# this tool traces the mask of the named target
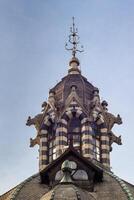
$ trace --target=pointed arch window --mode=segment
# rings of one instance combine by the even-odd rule
[[[49,127],[48,134],[49,132],[48,137],[48,146],[49,152],[48,150],[49,159],[49,163],[50,163],[54,160],[56,159],[56,146],[55,137],[55,133],[54,124],[53,124]]]
[[[100,137],[96,123],[92,123],[93,135],[93,155],[94,159],[100,162]]]
[[[93,137],[93,153],[94,159],[100,162],[100,141],[99,137]]]
[[[68,138],[68,145],[71,146],[72,146],[80,152],[81,148],[81,124],[80,120],[76,117],[72,117],[68,123],[68,135],[67,140]]]

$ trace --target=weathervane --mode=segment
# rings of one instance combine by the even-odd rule
[[[68,42],[72,44],[74,46],[72,48],[68,48],[68,44],[66,42],[65,47],[65,49],[71,51],[72,51],[72,56],[75,57],[76,53],[79,52],[83,52],[84,50],[83,51],[83,46],[81,46],[81,50],[77,48],[79,43],[78,29],[76,27],[75,29],[74,17],[72,17],[73,21],[73,26],[71,27],[70,28],[71,35],[70,33]]]

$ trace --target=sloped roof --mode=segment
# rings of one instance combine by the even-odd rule
[[[11,199],[17,188],[17,185],[16,187],[3,194],[4,195],[0,196],[0,200],[7,200]]]
[[[63,200],[67,199],[69,200],[74,199],[72,200],[77,200],[79,195],[81,200],[95,200],[93,199],[100,200],[128,200],[134,200],[134,185],[131,184],[124,181],[110,171],[108,171],[100,166],[91,162],[84,158],[72,148],[67,150],[58,158],[41,172],[34,175],[30,177],[8,192],[0,196],[0,200],[55,200]],[[88,187],[84,189],[81,188],[74,183],[64,184],[66,183],[60,183],[52,188],[48,185],[43,183],[42,185],[41,180],[41,175],[45,174],[51,169],[57,165],[57,163],[62,163],[62,160],[65,160],[70,154],[77,157],[77,158],[85,164],[89,169],[93,169],[97,176],[103,177],[102,181],[99,181],[95,183],[93,193]]]
[[[71,87],[74,85],[77,86],[77,93],[84,107],[87,108],[88,103],[87,102],[92,99],[93,91],[95,87],[89,82],[88,82],[86,78],[80,74],[69,74],[63,78],[62,79],[56,86],[52,88],[52,92],[53,90],[55,93],[55,98],[59,100],[57,101],[63,101],[63,105],[64,104],[67,98],[71,91]]]
[[[134,185],[131,184],[125,181],[124,181],[128,187],[130,191],[134,198]]]
[[[82,197],[81,199],[84,200],[92,199],[101,200],[122,200],[133,199],[133,197],[130,198],[125,191],[121,185],[120,181],[122,181],[122,180],[117,177],[117,176],[104,172],[104,175],[103,182],[97,183],[95,186],[94,192],[90,193],[92,192],[85,191],[77,187],[76,188],[76,189],[81,196]],[[28,179],[22,183],[12,190],[11,190],[0,197],[0,200],[8,200],[12,199],[17,200],[50,200],[51,197],[54,190],[55,189],[51,189],[47,187],[49,186],[40,183],[40,175],[38,174],[35,176],[33,176]],[[124,183],[126,186],[127,190],[131,192],[131,194],[134,194],[134,187],[133,185],[123,181]],[[15,192],[15,189],[19,188],[20,186],[21,184],[22,186],[18,192]],[[15,193],[15,195],[13,195],[13,193],[14,191]],[[85,195],[87,196],[83,196],[81,195]],[[67,200],[67,195],[66,198]],[[12,196],[11,194],[12,192]]]
[[[0,200],[8,200],[12,199],[13,200],[17,199],[24,200],[33,200],[40,199],[45,193],[49,191],[49,189],[47,185],[41,184],[40,183],[40,177],[39,173],[37,174],[32,176],[27,179],[23,182],[19,184],[16,188],[12,190],[12,194],[9,190],[9,192],[4,194],[1,196],[0,195]]]

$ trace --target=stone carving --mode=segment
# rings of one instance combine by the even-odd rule
[[[93,119],[93,121],[96,121],[100,112],[101,112],[101,106],[100,101],[99,92],[98,88],[94,88],[93,93],[93,98],[90,105],[91,109],[91,116]]]
[[[37,135],[34,139],[30,138],[30,147],[34,147],[37,143],[39,146],[40,142],[40,137],[38,136]]]
[[[55,103],[56,105],[55,98],[55,92],[52,90],[49,91],[48,103],[49,107],[54,110],[56,110]]]
[[[111,120],[109,121],[108,130],[109,137],[110,141],[109,139],[110,147],[110,151],[112,151],[112,144],[115,143],[119,145],[123,145],[122,144],[121,134],[119,137],[114,134],[113,131],[110,130],[113,128],[114,124],[118,124],[118,125],[122,124],[122,120],[120,116],[121,115],[117,115],[117,117],[116,117],[113,115],[109,113],[106,114],[110,114]]]
[[[51,109],[55,111],[55,103],[54,94],[51,90],[49,96],[48,100],[48,104],[45,100],[42,104],[42,111],[40,112],[43,112],[37,115],[33,118],[32,118],[29,116],[27,120],[26,125],[29,126],[34,125],[37,131],[37,134],[35,138],[34,139],[30,138],[30,147],[32,147],[36,145],[37,143],[39,146],[40,142],[40,138],[39,134],[41,126],[42,123],[44,118],[46,115],[50,117],[51,117],[52,121],[55,122],[55,112],[52,112],[49,116],[49,110],[51,110]]]
[[[44,101],[42,104],[42,111],[41,111],[42,113],[37,115],[33,118],[32,118],[29,116],[27,120],[26,125],[29,126],[34,125],[37,131],[37,134],[35,138],[34,139],[30,138],[30,147],[32,147],[36,145],[37,143],[39,146],[40,142],[40,134],[39,136],[41,125],[45,116],[48,115],[50,118],[51,116],[52,121],[55,122],[55,115],[56,117],[55,113],[56,109],[55,104],[55,94],[53,90],[50,90],[49,95],[48,102]],[[52,112],[49,116],[49,110],[53,110],[55,112]]]
[[[42,108],[42,112],[45,112],[48,105],[46,101],[44,101],[41,106]]]
[[[112,129],[115,124],[119,124],[118,125],[122,124],[122,119],[118,113],[117,117],[112,114],[108,112],[104,114],[104,118],[106,126],[107,126],[108,132],[108,133],[111,132]]]
[[[117,117],[110,113],[109,113],[107,108],[108,104],[106,101],[103,101],[101,104],[103,111],[104,120],[107,128],[107,131],[109,135],[110,151],[112,151],[112,147],[110,146],[114,143],[117,143],[118,145],[122,145],[121,136],[117,137],[112,131],[113,126],[116,124],[120,125],[121,123],[122,125],[122,119],[118,113]]]
[[[107,112],[108,110],[107,105],[108,107],[108,103],[104,100],[104,102],[103,100],[101,104],[103,112]]]
[[[118,138],[116,135],[112,134],[110,134],[110,147],[114,141],[116,143],[119,145],[122,145],[121,136],[121,134]]]
[[[26,125],[29,126],[34,125],[37,131],[37,134],[35,138],[34,139],[30,138],[30,147],[32,147],[36,145],[37,143],[39,146],[40,142],[40,138],[39,134],[40,128],[43,118],[43,114],[42,113],[37,115],[33,118],[32,118],[29,116],[27,120]]]

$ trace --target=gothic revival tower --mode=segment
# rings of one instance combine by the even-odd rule
[[[83,50],[78,49],[79,38],[77,34],[77,29],[75,28],[74,19],[73,20],[73,25],[70,30],[69,41],[72,46],[71,48],[68,48],[68,44],[66,44],[66,49],[72,51],[72,57],[69,63],[68,73],[56,86],[51,89],[49,93],[48,102],[44,102],[42,105],[42,112],[33,118],[29,117],[26,125],[35,125],[37,132],[37,137],[33,140],[32,138],[30,146],[39,145],[39,169],[41,170],[51,163],[65,152],[67,149],[72,148],[76,150],[80,155],[94,163],[96,162],[101,165],[107,168],[110,168],[110,152],[112,149],[111,145],[114,142],[121,145],[121,137],[115,136],[111,129],[115,123],[120,124],[122,123],[121,117],[119,115],[116,117],[108,112],[108,105],[106,101],[100,102],[99,89],[92,85],[86,78],[82,76],[80,68],[80,63],[76,55],[77,52],[82,52]]]
[[[72,51],[72,57],[69,63],[68,74],[55,86],[49,91],[48,101],[42,103],[42,110],[39,114],[32,118],[28,117],[26,125],[30,126],[34,125],[37,131],[37,135],[34,139],[30,138],[30,148],[37,144],[39,147],[39,172],[21,183],[8,192],[1,196],[0,195],[0,200],[134,200],[134,186],[121,179],[112,172],[110,166],[110,154],[112,150],[112,143],[114,142],[121,146],[121,136],[116,136],[112,131],[114,124],[123,124],[120,115],[115,116],[108,111],[108,103],[100,100],[99,89],[91,84],[81,73],[80,66],[80,62],[76,55],[77,52],[82,52],[83,50],[78,48],[79,39],[73,18],[73,24],[69,38],[70,48],[66,43],[66,49]]]

